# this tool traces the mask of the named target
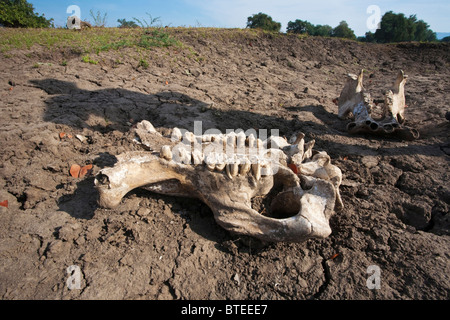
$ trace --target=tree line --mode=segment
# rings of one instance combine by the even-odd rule
[[[334,28],[328,25],[315,25],[305,20],[298,19],[294,21],[289,21],[286,30],[287,33],[298,34],[303,34],[312,36],[333,37],[345,38],[365,42],[375,42],[380,43],[403,42],[413,41],[428,42],[432,42],[437,41],[436,33],[431,30],[426,22],[422,20],[418,20],[416,15],[412,15],[407,17],[402,13],[395,13],[391,11],[385,13],[382,17],[379,28],[374,32],[366,32],[365,36],[361,37],[357,37],[346,21],[342,21]],[[247,28],[257,28],[274,32],[280,32],[281,28],[281,23],[274,21],[269,15],[260,12],[247,18]],[[440,41],[449,42],[450,38],[446,37]]]
[[[287,33],[299,34],[304,34],[312,36],[333,37],[346,38],[366,42],[388,43],[393,42],[406,42],[410,41],[431,42],[437,41],[436,34],[425,21],[418,19],[416,15],[405,16],[403,13],[395,13],[390,11],[383,14],[380,24],[380,28],[373,32],[368,32],[362,37],[357,37],[346,21],[342,21],[334,28],[328,25],[315,25],[305,20],[298,19],[294,21],[289,21],[286,30]],[[48,19],[43,15],[34,12],[33,5],[24,0],[0,0],[0,25],[7,27],[28,27],[39,28],[54,27],[53,19]],[[247,28],[257,28],[273,32],[280,32],[281,28],[281,23],[274,21],[269,15],[260,12],[247,18]],[[150,22],[145,21],[143,22],[135,18],[133,22],[125,19],[118,19],[119,27],[125,27],[152,26],[158,18],[154,19],[150,16]],[[99,12],[95,16],[91,10],[91,15],[96,23],[95,25],[105,25],[106,18],[106,14],[102,17]],[[443,42],[450,42],[450,36],[440,40]]]

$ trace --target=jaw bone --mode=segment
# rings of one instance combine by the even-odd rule
[[[410,140],[417,139],[419,135],[418,131],[412,128],[402,125],[405,121],[404,113],[405,107],[405,97],[404,88],[407,77],[401,69],[392,88],[386,93],[383,111],[382,119],[374,120],[371,116],[373,105],[370,94],[365,92],[363,85],[363,69],[358,76],[349,74],[346,82],[338,100],[338,118],[343,119],[350,115],[353,121],[347,125],[347,130],[352,133],[366,132],[380,134],[395,134],[404,139]]]
[[[308,144],[306,153],[312,156],[303,160],[305,154],[303,136],[295,140],[296,146],[283,144],[286,150],[297,150],[301,157],[279,156],[284,151],[272,148],[256,154],[250,148],[249,153],[228,155],[219,152],[219,148],[212,148],[213,152],[202,154],[202,164],[195,165],[184,161],[177,161],[172,155],[178,153],[187,154],[190,146],[180,143],[187,152],[175,151],[168,144],[158,148],[161,152],[128,152],[117,156],[118,161],[114,167],[102,169],[94,181],[99,194],[99,205],[106,208],[115,208],[128,192],[136,188],[143,188],[157,193],[178,196],[198,198],[211,208],[217,223],[232,233],[254,237],[266,242],[300,242],[312,238],[326,238],[331,232],[329,221],[336,207],[342,208],[339,192],[339,187],[342,175],[339,169],[331,164],[329,156],[324,152],[311,151],[313,143]],[[264,216],[252,208],[252,200],[256,197],[266,197],[272,189],[280,192],[274,196],[271,208],[279,212],[289,212],[289,217],[280,219]],[[291,158],[297,159],[295,164],[299,170],[294,171],[286,165]],[[162,139],[152,132],[148,132],[146,142],[151,141],[153,135],[158,142]],[[232,145],[233,135],[224,136]],[[204,145],[211,145],[215,142],[204,142]],[[222,139],[219,146],[224,147]],[[152,150],[158,150],[155,145]]]

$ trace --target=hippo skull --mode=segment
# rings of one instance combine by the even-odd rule
[[[348,74],[346,82],[338,100],[338,118],[343,119],[351,114],[352,120],[347,126],[347,130],[351,133],[366,132],[380,134],[394,134],[404,139],[411,140],[416,139],[420,136],[417,130],[404,125],[405,119],[404,113],[406,105],[404,88],[408,77],[401,69],[391,89],[386,92],[384,101],[382,118],[376,120],[372,118],[373,101],[369,93],[365,92],[363,85],[363,69],[359,75]]]
[[[341,170],[330,163],[330,158],[326,153],[313,150],[314,140],[305,144],[303,139],[304,135],[300,134],[292,139],[293,144],[288,143],[286,139],[279,137],[271,137],[265,141],[240,133],[195,136],[192,132],[185,131],[183,135],[178,128],[174,128],[170,138],[159,134],[147,120],[137,124],[135,131],[137,141],[146,145],[147,151],[128,152],[117,156],[117,163],[112,167],[102,169],[96,177],[95,184],[99,194],[99,205],[106,208],[115,208],[128,192],[136,188],[141,188],[162,194],[196,198],[201,200],[212,210],[216,222],[231,233],[253,237],[265,242],[301,242],[311,238],[324,238],[332,233],[328,222],[335,209],[343,207],[338,189],[342,178]],[[252,199],[266,197],[270,194],[272,198],[270,211],[283,213],[283,218],[276,218],[264,215],[252,208]]]

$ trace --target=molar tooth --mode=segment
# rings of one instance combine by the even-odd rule
[[[211,142],[216,142],[220,143],[222,140],[222,134],[214,134],[210,135],[211,137]]]
[[[236,159],[232,164],[231,162],[230,171],[230,172],[233,177],[238,175],[239,173],[239,162],[240,164],[239,160]]]
[[[171,140],[175,142],[177,142],[181,140],[183,136],[180,129],[176,127],[174,128],[173,128],[171,136]]]
[[[237,135],[237,148],[239,149],[241,149],[245,148],[246,135],[245,134],[243,131],[240,131]]]
[[[233,179],[233,177],[237,176],[239,172],[239,161],[236,156],[235,154],[233,157],[228,159],[226,162],[226,173],[228,177],[228,178]]]
[[[183,142],[187,144],[192,144],[195,140],[195,136],[192,132],[186,131],[183,136]]]
[[[225,169],[227,161],[227,157],[226,154],[222,153],[221,154],[217,154],[216,159],[216,170],[220,172],[221,172]]]
[[[190,164],[191,158],[190,152],[189,152],[185,149],[184,148],[180,148],[179,151],[179,155],[180,163],[185,164]]]
[[[215,170],[221,172],[225,169],[226,165],[226,163],[217,163],[215,166]]]
[[[203,155],[201,151],[197,149],[194,149],[192,153],[192,161],[194,165],[198,165],[202,163],[203,157]]]
[[[202,142],[209,142],[214,141],[213,139],[213,135],[207,134],[208,135],[203,135],[201,136]]]
[[[226,137],[226,144],[234,150],[234,149],[236,146],[236,141],[237,137],[235,132],[230,132]]]
[[[248,138],[247,137],[247,142],[248,146],[250,149],[255,147],[255,143],[256,139],[253,134],[250,134]]]
[[[209,170],[213,172],[216,166],[216,157],[214,153],[211,153],[205,156],[205,163],[208,169]]]
[[[169,161],[172,160],[172,153],[171,149],[169,145],[165,145],[161,147],[160,156],[160,157],[165,159]]]

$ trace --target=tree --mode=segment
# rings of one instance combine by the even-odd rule
[[[274,21],[271,17],[266,14],[259,12],[261,13],[255,14],[251,15],[253,16],[248,17],[247,26],[249,28],[257,28],[269,31],[278,32],[280,31],[281,27],[281,23]]]
[[[390,11],[384,14],[381,21],[380,28],[375,33],[374,37],[376,42],[383,43],[395,42],[412,41],[436,41],[436,34],[430,29],[428,24],[422,20],[417,20],[416,15],[412,15],[408,18],[402,13],[397,14]]]
[[[361,37],[358,38],[359,41],[364,42],[376,42],[375,38],[375,34],[374,33],[369,31],[365,33],[365,36]]]
[[[139,26],[133,21],[126,21],[126,19],[118,19],[117,21],[119,24],[119,28],[135,28]]]
[[[450,42],[450,36],[448,36],[443,38],[439,41],[444,42]]]
[[[314,26],[310,22],[297,19],[293,22],[289,20],[286,31],[289,33],[302,34],[306,34],[313,35],[314,30]]]
[[[38,13],[34,13],[34,9],[33,5],[29,3],[25,0],[0,0],[0,24],[6,27],[23,27],[40,28],[44,28],[53,26],[53,19],[47,19],[42,15],[38,15]]]
[[[332,31],[331,36],[335,37],[353,39],[351,40],[356,40],[356,36],[351,28],[349,28],[348,23],[345,21],[341,21],[339,25],[335,27]]]
[[[415,39],[413,40],[417,41],[426,42],[430,42],[437,41],[436,33],[429,29],[429,25],[425,22],[422,20],[416,21]]]
[[[313,35],[316,36],[321,36],[323,37],[332,36],[333,29],[331,26],[327,25],[315,25],[314,28]]]
[[[333,28],[331,26],[327,25],[314,25],[307,21],[305,21],[297,19],[294,22],[290,21],[288,22],[287,31],[288,33],[303,34],[307,34],[313,36],[331,36]]]

